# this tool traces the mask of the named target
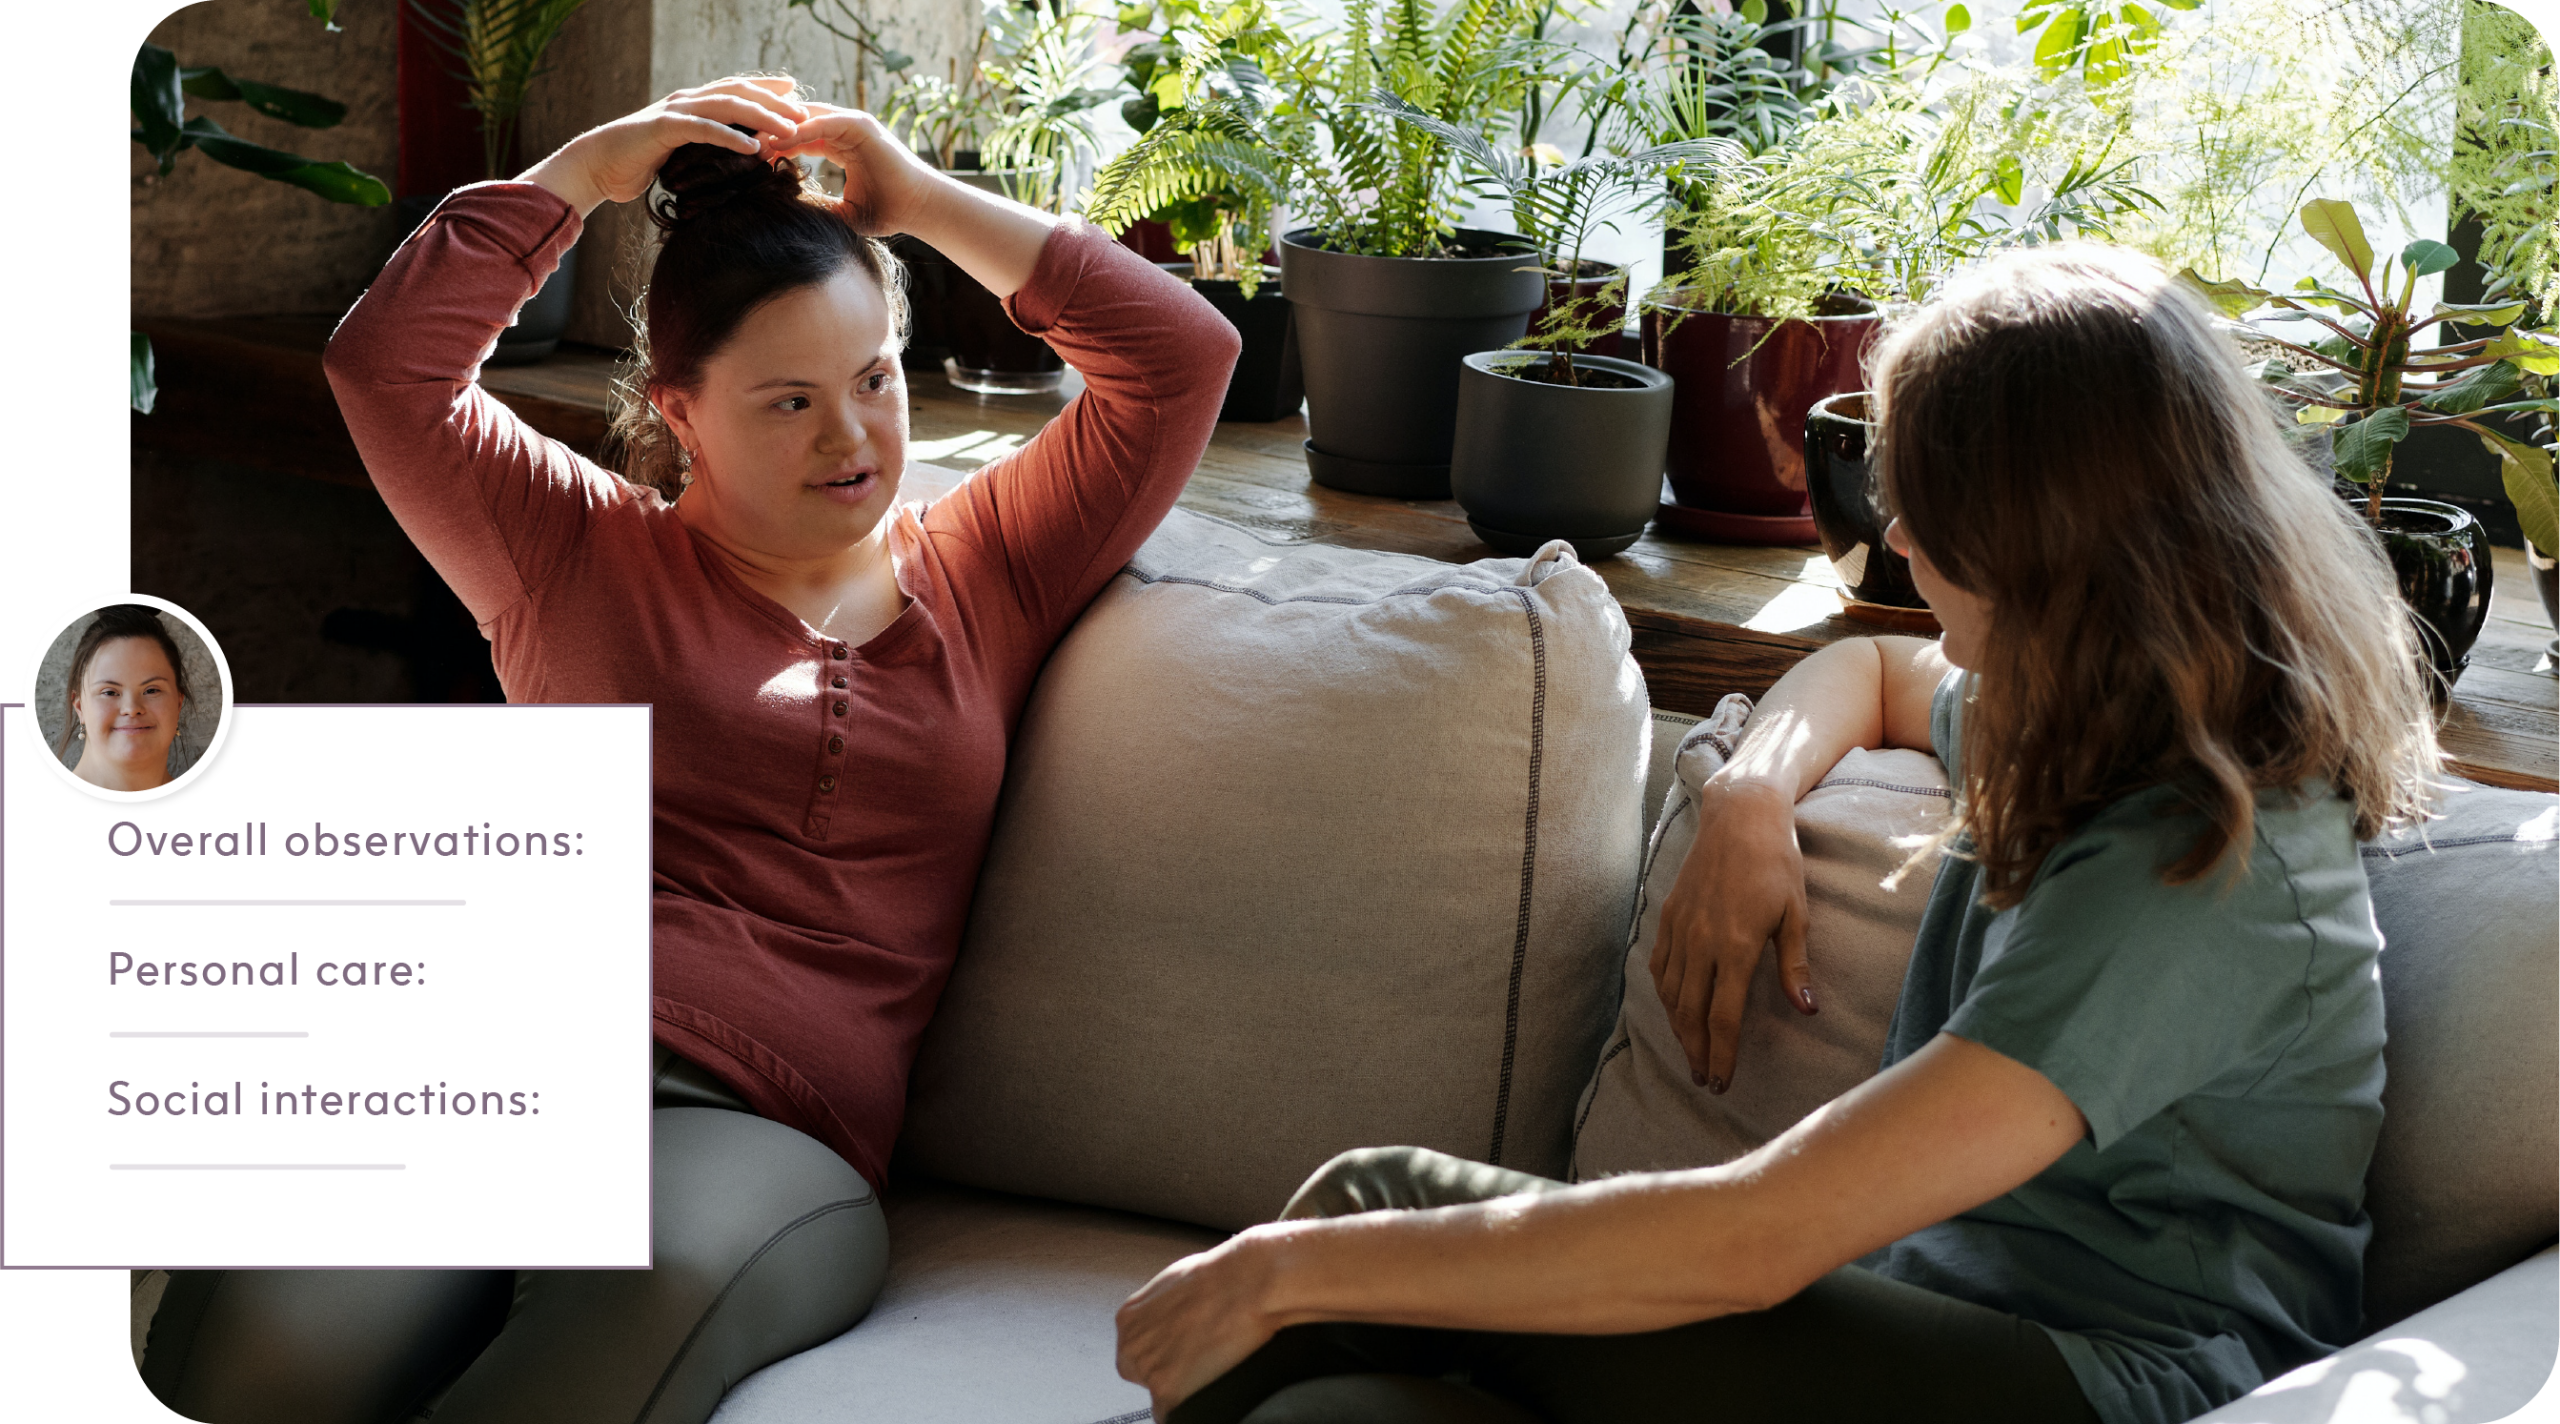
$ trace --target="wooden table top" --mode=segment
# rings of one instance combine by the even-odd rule
[[[1838,639],[1879,631],[1844,616],[1838,582],[1817,547],[1733,547],[1650,531],[1628,550],[1594,565],[1625,608],[1655,706],[1702,715],[1726,692],[1760,694],[1803,654]],[[321,479],[364,482],[317,367],[325,322],[138,322],[158,344],[171,398],[161,414],[136,418],[137,437],[187,444],[200,424],[208,441],[236,441],[234,384],[253,383],[284,463]],[[1310,483],[1303,457],[1303,417],[1271,423],[1221,423],[1180,503],[1280,538],[1394,550],[1460,562],[1495,556],[1475,537],[1454,501],[1402,501],[1333,491]],[[2519,551],[2498,549],[2491,618],[2456,689],[2440,737],[2462,773],[2493,784],[2560,791],[2560,684],[2547,651],[2553,637]],[[966,471],[1020,446],[1064,405],[1079,383],[1049,395],[983,396],[957,390],[935,373],[910,372],[912,459]],[[592,454],[603,439],[613,356],[573,346],[534,366],[488,368],[482,383],[540,429]]]

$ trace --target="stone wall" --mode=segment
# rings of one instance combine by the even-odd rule
[[[391,248],[395,232],[392,210],[341,204],[183,152],[166,178],[139,145],[132,145],[131,296],[135,313],[193,317],[340,312],[353,301]],[[189,114],[209,116],[237,137],[323,160],[342,160],[390,184],[397,169],[396,14],[392,0],[352,0],[341,11],[342,32],[330,33],[309,16],[303,0],[218,0],[177,10],[151,33],[151,42],[173,50],[182,66],[216,65],[232,76],[316,92],[348,105],[348,117],[334,129],[308,130],[262,116],[244,104],[188,100]]]
[[[166,179],[137,146],[133,151],[131,298],[136,313],[192,317],[343,313],[389,254],[398,232],[392,210],[344,206],[186,153]],[[786,0],[590,0],[556,39],[522,121],[522,150],[528,162],[598,123],[637,109],[666,92],[734,72],[791,72],[821,99],[886,103],[882,77]],[[214,64],[237,76],[318,92],[348,105],[348,118],[333,130],[301,130],[234,103],[189,102],[240,137],[323,160],[342,159],[390,184],[397,171],[397,0],[346,0],[335,34],[310,18],[302,0],[210,0],[171,14],[150,36],[189,65]],[[598,210],[583,241],[571,340],[622,346],[647,223],[628,205]],[[967,52],[978,20],[974,0],[843,0],[934,73]]]

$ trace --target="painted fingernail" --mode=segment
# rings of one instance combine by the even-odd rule
[[[1813,993],[1809,986],[1800,989],[1797,994],[1803,1010],[1807,1015],[1819,1012]]]
[[[1704,1074],[1693,1069],[1692,1077],[1695,1085],[1702,1088],[1707,1086],[1708,1080]]]
[[[1721,1077],[1709,1077],[1706,1085],[1710,1093],[1720,1095],[1727,1090],[1727,1081]]]

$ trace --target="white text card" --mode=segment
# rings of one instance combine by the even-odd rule
[[[0,1265],[166,1267],[637,1267],[649,1264],[650,714],[645,706],[242,706],[219,758],[169,796],[137,803],[102,800],[56,773],[24,707],[0,712],[5,799],[0,801],[0,1151]]]

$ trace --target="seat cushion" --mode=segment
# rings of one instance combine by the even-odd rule
[[[1644,687],[1615,598],[1559,541],[1534,558],[1456,566],[1406,555],[1272,542],[1224,522],[1178,509],[1054,651],[1026,710],[961,954],[914,1068],[904,1150],[942,1179],[1230,1228],[1273,1217],[1304,1178],[1342,1149],[1391,1143],[1425,1146],[1552,1176],[1563,1172],[1574,1105],[1609,1017],[1641,860],[1641,796],[1650,744]]]
[[[1695,799],[1699,786],[1722,764],[1751,709],[1748,699],[1733,695],[1684,735],[1654,830],[1634,939],[1625,957],[1620,1015],[1584,1099],[1571,1170],[1576,1181],[1624,1172],[1704,1165],[1739,1157],[1876,1071],[1931,878],[1925,866],[1887,892],[1880,884],[1906,857],[1894,840],[1932,831],[1949,809],[1945,778],[1934,757],[1913,751],[1851,751],[1796,808],[1808,895],[1808,958],[1820,1012],[1807,1018],[1786,1004],[1772,960],[1755,976],[1730,1088],[1718,1096],[1696,1085],[1649,972],[1662,897],[1696,840]]]
[[[837,1339],[768,1366],[736,1385],[713,1416],[715,1424],[1134,1424],[1149,1418],[1146,1393],[1116,1376],[1114,1313],[1122,1301],[1167,1264],[1222,1240],[1220,1233],[1113,1212],[1040,1202],[941,1184],[899,1182],[884,1196],[891,1260],[883,1292],[864,1321]]]

